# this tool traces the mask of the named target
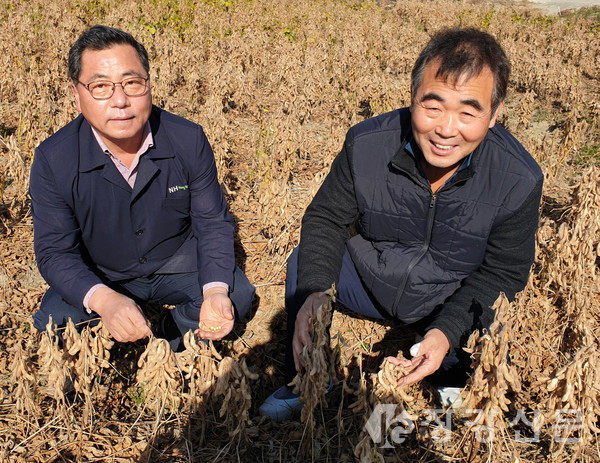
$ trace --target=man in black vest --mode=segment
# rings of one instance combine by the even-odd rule
[[[310,346],[309,321],[328,297],[323,293],[335,282],[338,301],[349,309],[373,318],[398,320],[422,332],[424,338],[411,349],[412,360],[389,359],[392,363],[413,368],[398,384],[411,384],[426,378],[440,386],[463,386],[470,361],[461,358],[462,348],[471,333],[490,325],[495,315],[490,308],[501,291],[510,299],[525,286],[533,260],[543,177],[540,167],[522,145],[496,122],[504,102],[510,68],[505,52],[491,35],[474,29],[451,29],[436,34],[420,54],[411,73],[411,106],[369,119],[351,128],[330,172],[303,217],[300,245],[289,260],[286,287],[288,330],[285,379],[287,385],[301,368],[300,355],[305,346]],[[260,413],[281,421],[302,405],[286,385],[271,395],[261,407]]]

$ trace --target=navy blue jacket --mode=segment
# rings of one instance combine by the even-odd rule
[[[367,120],[350,129],[342,151],[334,162],[330,173],[308,209],[303,220],[299,259],[299,290],[307,293],[325,290],[338,279],[344,247],[348,250],[364,285],[385,313],[406,323],[417,322],[433,314],[428,329],[437,328],[444,332],[455,349],[473,329],[489,326],[494,317],[490,307],[502,290],[510,299],[525,286],[535,251],[535,237],[543,179],[541,169],[525,149],[499,124],[491,129],[471,157],[470,164],[458,172],[433,195],[428,180],[418,170],[418,147],[413,143],[416,159],[405,147],[412,138],[410,111],[406,108]],[[357,231],[352,237],[350,231],[351,225]]]
[[[31,170],[30,187],[34,228],[34,245],[38,266],[42,276],[63,298],[76,307],[80,307],[87,292],[94,284],[122,281],[158,273],[198,272],[200,285],[214,281],[222,281],[232,286],[235,265],[233,247],[234,227],[218,182],[213,152],[201,127],[196,124],[153,106],[150,121],[154,144],[140,159],[137,176],[132,190],[112,161],[100,148],[87,121],[81,115],[42,143],[36,150]]]

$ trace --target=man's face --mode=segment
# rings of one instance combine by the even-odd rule
[[[144,127],[149,118],[151,111],[151,96],[150,91],[141,96],[127,96],[120,85],[116,85],[113,95],[109,99],[103,100],[95,100],[87,89],[82,85],[101,80],[115,82],[119,82],[132,77],[147,77],[147,73],[144,68],[135,49],[129,45],[115,45],[109,48],[101,50],[85,50],[81,57],[81,71],[78,85],[72,84],[72,88],[78,109],[89,123],[98,133],[114,154],[125,151],[130,153],[137,151],[140,145]]]
[[[451,171],[481,143],[489,128],[494,126],[502,105],[492,114],[491,104],[494,80],[491,70],[485,67],[480,74],[467,80],[461,77],[456,81],[447,81],[435,76],[439,67],[439,62],[432,62],[425,68],[422,80],[411,106],[412,129],[415,140],[423,153],[428,168],[432,168],[438,172]]]

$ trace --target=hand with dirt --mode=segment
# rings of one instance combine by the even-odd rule
[[[148,322],[141,309],[135,301],[107,287],[101,287],[94,292],[89,301],[89,308],[99,315],[104,325],[108,330],[113,338],[119,342],[132,342],[152,335]]]
[[[204,293],[204,300],[200,310],[199,329],[195,330],[195,335],[202,339],[213,340],[220,340],[232,331],[234,323],[234,311],[232,303],[228,296],[228,292],[226,288],[220,287],[216,287],[208,289]]]
[[[304,347],[312,348],[312,342],[310,334],[310,323],[317,315],[318,308],[327,302],[329,296],[323,292],[317,292],[311,294],[306,300],[298,312],[296,319],[292,344],[294,360],[296,371],[300,371],[302,367],[300,359]]]
[[[394,365],[412,369],[411,373],[403,377],[398,381],[398,385],[409,385],[418,382],[439,369],[443,360],[450,348],[449,341],[442,331],[438,329],[433,329],[428,331],[423,339],[420,343],[417,355],[410,360],[405,359],[401,360],[395,357],[387,357],[387,360]]]

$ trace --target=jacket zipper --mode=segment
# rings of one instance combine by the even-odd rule
[[[404,277],[398,289],[396,297],[392,309],[392,313],[396,316],[397,308],[405,288],[411,271],[425,254],[428,249],[430,244],[435,214],[437,198],[437,194],[432,194],[432,196],[429,205],[429,210],[427,222],[427,230],[426,239],[421,250],[411,261],[408,266]]]

